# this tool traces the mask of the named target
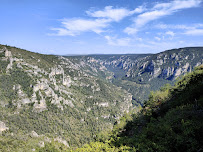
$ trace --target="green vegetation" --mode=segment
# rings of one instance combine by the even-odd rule
[[[188,47],[186,48],[174,49],[158,53],[159,54],[133,54],[127,55],[129,54],[121,55],[94,55],[92,56],[103,64],[107,69],[113,73],[112,83],[120,87],[121,87],[129,92],[133,95],[133,103],[135,106],[142,105],[147,99],[150,94],[150,91],[156,91],[165,84],[168,83],[172,85],[176,82],[176,70],[180,70],[185,72],[177,73],[178,76],[182,76],[186,73],[190,71],[194,70],[194,67],[202,63],[203,53],[203,47]]]
[[[0,151],[69,151],[116,151],[201,151],[203,143],[202,105],[203,97],[202,93],[203,87],[203,66],[198,67],[195,71],[186,75],[173,86],[174,80],[161,76],[151,79],[152,75],[149,70],[139,67],[138,63],[145,64],[148,59],[147,67],[151,61],[157,59],[158,55],[116,55],[104,56],[60,57],[35,53],[13,47],[0,45],[0,123],[5,123],[7,129],[0,133]],[[201,59],[196,57],[194,62],[191,57],[195,52],[199,53],[198,48],[189,48],[186,52],[178,62],[182,62],[181,66],[186,64],[185,59],[189,53],[189,58],[192,62],[189,63],[192,69]],[[167,61],[165,65],[160,66],[161,70],[179,64],[173,59],[171,64]],[[127,110],[132,110],[131,103],[131,93],[133,96],[133,102],[134,106],[133,111],[126,113]],[[165,52],[168,56],[172,56],[178,50]],[[5,56],[4,48],[5,46],[12,55]],[[156,91],[160,86],[164,86],[158,91]],[[147,97],[151,90],[151,92],[148,100]],[[139,78],[135,75],[139,73]],[[128,72],[129,76],[125,76]]]
[[[0,137],[0,151],[30,151],[33,149],[42,151],[54,146],[54,149],[63,150],[68,147],[63,144],[54,140],[59,138],[72,147],[79,147],[94,140],[95,136],[104,129],[110,129],[116,121],[116,118],[122,116],[125,111],[130,109],[130,107],[121,110],[120,108],[124,105],[131,105],[130,99],[126,100],[128,93],[125,91],[108,82],[103,75],[106,71],[100,71],[99,69],[100,65],[95,63],[94,66],[85,61],[84,66],[80,64],[82,58],[74,58],[74,57],[67,59],[60,57],[49,55],[44,55],[23,50],[18,48],[0,45],[0,122],[5,123],[9,130],[4,131]],[[32,131],[36,132],[39,136],[34,138],[30,135]],[[43,140],[45,147],[41,147],[37,144]],[[63,83],[64,79],[66,80],[67,84],[70,83],[69,86]],[[49,138],[52,142],[47,142],[45,138]],[[95,74],[95,68],[97,68],[98,74]],[[61,148],[61,144],[65,148]],[[59,144],[58,149],[56,144]],[[7,50],[7,57],[5,55]]]
[[[0,45],[0,50],[6,47],[8,50],[12,52],[12,56],[18,58],[20,58],[28,62],[29,64],[39,66],[37,67],[43,68],[47,70],[49,70],[49,68],[54,66],[55,65],[59,63],[58,57],[54,55],[47,55],[31,52],[27,50],[21,49],[16,47],[5,45]],[[0,53],[0,57],[4,56],[4,54],[2,53]]]
[[[14,87],[18,87],[16,86],[19,85],[23,88],[22,89],[27,95],[29,98],[33,94],[33,90],[32,85],[36,84],[35,83],[33,80],[27,73],[20,69],[15,66],[12,67],[14,67],[11,71],[10,69],[10,74],[5,74],[0,75],[0,99],[5,102],[8,101],[10,106],[12,105],[12,101],[16,99],[17,97],[17,89]]]
[[[202,151],[203,147],[203,96],[202,92],[203,88],[203,65],[195,69],[195,71],[186,75],[173,86],[167,85],[156,92],[152,92],[148,100],[145,104],[143,108],[140,113],[134,114],[127,114],[121,118],[119,123],[115,125],[113,131],[109,133],[108,131],[103,133],[99,134],[97,140],[101,142],[100,145],[104,144],[105,148],[112,147],[106,151],[112,151],[116,148],[119,152],[119,148],[128,147],[125,151],[164,151],[168,152],[175,151],[187,151],[191,152],[196,151]],[[98,142],[94,143],[90,143],[89,147],[96,147],[98,144]],[[77,151],[85,151],[86,146],[81,148],[77,149]],[[100,151],[105,151],[99,148],[95,148],[95,150]]]
[[[145,104],[141,112],[135,114],[129,113],[122,117],[114,127],[112,131],[105,131],[97,135],[97,142],[92,142],[80,148],[76,148],[66,149],[66,151],[86,152],[90,151],[104,151],[111,152],[124,151],[129,152],[144,151],[162,151],[166,152],[177,151],[186,151],[190,152],[197,151],[202,151],[203,139],[203,96],[202,92],[203,88],[203,66],[199,66],[194,72],[190,73],[185,76],[175,84],[175,86],[166,85],[159,90],[155,92],[151,92],[149,99]],[[50,147],[46,147],[48,151],[53,149],[54,142]],[[56,151],[60,151],[58,148],[53,150]],[[46,151],[42,147],[41,151]]]

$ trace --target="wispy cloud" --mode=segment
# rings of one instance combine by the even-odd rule
[[[191,29],[193,30],[188,30],[184,32],[184,34],[189,35],[198,36],[202,35],[203,37],[203,29]]]
[[[85,32],[92,31],[98,34],[104,31],[105,28],[109,26],[109,22],[111,22],[107,19],[98,19],[94,20],[80,19],[63,19],[61,23],[63,27],[64,28],[51,28],[51,30],[59,31],[57,33],[58,36],[64,36],[68,35],[73,36],[78,35],[82,32]]]
[[[160,41],[162,39],[159,37],[153,37],[158,41]]]
[[[94,32],[98,34],[104,32],[107,27],[113,22],[118,22],[125,18],[125,17],[130,16],[136,13],[140,13],[144,11],[146,9],[142,6],[139,6],[139,7],[133,10],[131,10],[124,8],[114,8],[111,6],[107,6],[102,10],[95,11],[91,10],[86,11],[86,14],[90,17],[87,19],[65,19],[61,20],[61,23],[62,27],[58,28],[51,28],[51,30],[56,31],[58,31],[54,34],[48,34],[50,35],[67,36],[67,35],[71,36],[75,36],[80,34],[83,32]]]
[[[194,7],[198,7],[200,5],[201,1],[202,0],[178,0],[168,3],[159,3],[155,5],[152,9],[137,16],[134,20],[134,24],[133,24],[129,27],[125,28],[124,32],[125,32],[128,34],[133,34],[137,33],[140,29],[141,28],[145,25],[150,22],[158,19],[165,16],[173,14],[178,11],[180,11],[180,10]]]
[[[184,32],[178,32],[181,34],[191,35],[196,36],[203,35],[203,24],[195,24],[185,25],[179,24],[175,25],[165,24],[158,24],[154,27],[156,28],[163,29],[172,29],[177,30],[181,30]]]
[[[107,35],[106,37],[105,35],[105,39],[106,39],[108,44],[110,45],[117,46],[130,46],[131,39],[127,37],[126,38],[122,38],[112,37]]]
[[[164,34],[169,35],[172,37],[176,34],[172,31],[168,31]]]
[[[162,24],[164,23],[155,25],[155,28],[164,29],[179,29],[186,30],[199,28],[203,28],[203,24],[192,24],[188,25],[178,24],[173,25],[175,24]]]
[[[115,9],[111,6],[107,6],[103,9],[105,10],[94,11],[92,10],[86,11],[87,14],[92,17],[103,18],[110,19],[110,20],[118,22],[119,21],[128,16],[130,16],[136,13],[140,13],[144,11],[145,8],[142,6],[139,7],[131,11],[125,8],[115,8]]]

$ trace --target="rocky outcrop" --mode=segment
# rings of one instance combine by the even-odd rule
[[[144,103],[140,100],[148,97],[149,90],[154,89],[158,89],[159,85],[163,84],[162,80],[174,80],[178,77],[194,69],[195,66],[203,63],[203,57],[201,52],[189,51],[182,50],[168,51],[157,54],[123,55],[96,56],[98,55],[74,57],[48,56],[30,52],[20,49],[0,47],[0,60],[4,66],[1,66],[0,77],[7,82],[3,85],[0,85],[0,97],[6,101],[1,102],[1,108],[10,107],[15,107],[13,112],[9,114],[12,116],[22,116],[22,113],[29,111],[29,117],[32,112],[34,116],[44,116],[44,114],[49,114],[58,119],[50,123],[52,126],[55,122],[58,124],[59,130],[52,128],[53,132],[53,139],[68,146],[69,136],[74,139],[75,132],[67,135],[68,131],[76,130],[83,134],[77,127],[81,123],[85,125],[84,132],[91,130],[87,124],[91,123],[93,126],[97,127],[101,130],[107,127],[112,126],[114,122],[128,112],[133,108],[132,101],[135,106],[140,106]],[[36,129],[29,134],[32,138],[40,138],[41,141],[38,146],[44,146],[46,141],[42,139],[42,135],[38,135],[36,128],[32,129]],[[9,130],[3,121],[7,123],[7,119],[0,122],[0,131]],[[52,119],[49,115],[45,115],[47,119],[35,120],[38,121]],[[17,123],[20,127],[16,119],[10,119],[16,123],[8,123],[11,125]],[[2,91],[5,87],[7,92]],[[65,139],[62,135],[66,134]],[[42,131],[46,132],[46,128]],[[14,72],[18,73],[15,76]],[[13,125],[10,129],[15,127]],[[51,134],[50,129],[48,133]],[[89,133],[84,135],[90,135]]]
[[[7,125],[3,122],[1,120],[0,122],[0,133],[1,133],[6,130],[9,130],[9,128],[5,126]]]
[[[67,141],[61,138],[62,137],[58,137],[53,140],[63,144],[67,147],[70,147]]]
[[[38,135],[34,130],[30,133],[31,137],[35,137],[36,138],[40,136]]]
[[[9,50],[5,47],[3,50],[5,53],[5,57],[9,58],[13,56],[12,55],[11,51],[7,51]]]
[[[34,116],[38,115],[39,116],[43,115],[48,112],[50,114],[55,116],[59,115],[62,119],[56,122],[62,124],[66,123],[66,129],[74,130],[75,123],[84,123],[87,129],[89,127],[85,124],[92,123],[96,126],[101,123],[102,125],[97,127],[100,128],[111,126],[117,118],[121,117],[124,113],[129,111],[132,107],[132,96],[126,91],[110,83],[113,73],[100,61],[91,57],[80,57],[76,58],[72,57],[49,56],[37,54],[18,49],[17,50],[8,48],[2,50],[0,47],[0,61],[6,61],[5,73],[0,73],[0,77],[5,76],[11,77],[12,83],[8,82],[11,87],[15,97],[10,100],[7,96],[3,97],[9,101],[4,103],[4,107],[13,106],[16,110],[11,114],[20,116],[22,112],[30,111]],[[38,129],[28,134],[32,138],[37,138],[41,140],[37,145],[41,147],[44,147],[46,143],[43,136],[38,134]],[[69,138],[57,137],[54,140],[63,144],[69,147]],[[19,73],[18,78],[15,80],[12,75],[14,71]],[[129,67],[127,60],[121,68],[126,69]],[[9,128],[2,124],[2,131]],[[62,135],[63,128],[61,128],[60,132],[56,133]],[[111,114],[112,109],[114,109],[114,115]],[[96,122],[102,120],[105,119],[105,122]],[[53,132],[54,137],[57,135]],[[85,132],[89,132],[84,128]],[[1,92],[1,86],[0,89],[0,96]],[[34,121],[40,121],[39,119]],[[117,63],[114,64],[118,66]]]

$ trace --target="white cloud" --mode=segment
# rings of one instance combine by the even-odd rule
[[[154,38],[158,41],[162,40],[160,39],[162,38],[156,37]]]
[[[138,17],[135,21],[136,25],[136,26],[140,27],[151,21],[152,21],[166,15],[168,15],[168,12],[163,10],[154,10],[156,11],[147,12],[140,15]]]
[[[55,35],[60,36],[66,36],[67,35],[74,36],[76,35],[72,32],[66,29],[62,28],[50,28],[50,30],[55,31],[57,31],[57,33],[48,33],[49,36],[57,36]]]
[[[140,13],[144,11],[144,7],[141,6],[131,11],[125,8],[115,8],[115,9],[111,6],[107,6],[103,9],[105,10],[95,11],[86,11],[87,14],[92,17],[103,18],[112,19],[110,20],[115,21],[117,22],[128,16],[130,16],[136,13]]]
[[[172,37],[176,34],[172,31],[168,31],[164,34],[172,36]]]
[[[112,37],[107,35],[106,37],[105,35],[105,38],[107,41],[109,45],[118,46],[130,46],[131,39],[127,37],[125,38],[120,38]]]
[[[176,29],[187,30],[191,29],[202,28],[203,26],[203,24],[192,24],[188,25],[178,24],[173,25],[175,24],[158,24],[154,26],[156,27],[154,28],[165,29]]]
[[[109,26],[109,20],[107,19],[98,19],[94,20],[76,19],[65,19],[61,22],[63,27],[64,28],[52,28],[51,30],[59,31],[57,33],[58,36],[64,36],[68,35],[73,36],[78,35],[82,32],[85,32],[92,31],[98,34],[105,31],[104,30],[104,29]]]
[[[139,38],[135,39],[141,42],[144,40],[141,38]]]
[[[146,10],[145,6],[139,6],[139,7],[135,9],[132,11],[130,12],[134,14],[135,13],[141,13]]]
[[[203,29],[193,29],[191,30],[187,30],[184,34],[188,35],[199,36],[203,36]]]
[[[48,34],[50,35],[67,36],[65,35],[74,36],[81,34],[83,32],[87,32],[91,31],[96,33],[99,34],[105,31],[105,27],[106,28],[113,22],[117,22],[128,16],[130,16],[136,13],[140,13],[144,11],[146,9],[142,6],[140,6],[132,11],[125,8],[114,8],[111,6],[106,6],[103,10],[95,11],[89,10],[91,11],[86,11],[87,15],[92,19],[64,19],[61,21],[62,27],[58,28],[51,28],[51,30],[56,31],[58,31],[54,34]],[[92,17],[96,18],[97,19],[93,19]]]
[[[175,0],[169,3],[160,3],[155,5],[154,8],[155,9],[164,9],[170,11],[176,11],[180,9],[184,9],[194,7],[200,6],[199,5],[201,2],[201,0]]]
[[[159,3],[155,5],[152,9],[152,10],[149,11],[139,15],[134,20],[134,24],[129,27],[128,27],[123,31],[129,34],[134,34],[140,30],[144,25],[152,21],[168,15],[170,15],[182,9],[190,8],[199,6],[201,2],[201,0],[177,0],[169,3]]]
[[[174,25],[166,24],[158,24],[154,27],[161,29],[168,29],[183,30],[183,32],[181,32],[181,34],[192,35],[196,36],[201,35],[203,35],[203,24],[199,23],[201,24],[194,24],[186,25],[178,24]],[[168,32],[165,33],[172,36],[174,36],[174,34],[168,31]]]
[[[158,24],[154,26],[156,27],[154,28],[165,29],[185,29],[192,28],[185,25],[174,25],[162,24]]]

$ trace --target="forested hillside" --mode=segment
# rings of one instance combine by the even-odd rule
[[[197,66],[203,63],[203,57],[202,48],[185,48],[162,52],[158,54],[122,55],[106,55],[68,56],[45,55],[31,52],[21,49],[4,45],[0,45],[0,151],[47,151],[63,151],[68,150],[81,151],[95,151],[95,148],[108,149],[107,151],[132,150],[147,151],[166,151],[171,148],[169,143],[177,144],[177,152],[184,142],[194,145],[191,148],[201,149],[200,143],[202,134],[202,94],[202,66],[198,68],[193,72],[185,76],[173,87],[167,85],[159,91],[156,90],[168,83],[173,85],[175,81],[187,73],[194,70]],[[151,93],[149,100],[145,103],[151,90],[155,91]],[[160,136],[155,134],[156,132],[160,132]]]
[[[4,135],[0,137],[0,148],[4,149],[3,151],[21,151],[23,150],[28,151],[41,145],[39,142],[43,143],[48,143],[53,140],[67,147],[71,146],[76,147],[80,146],[93,140],[96,134],[104,129],[111,128],[117,119],[132,108],[132,95],[126,91],[112,84],[105,78],[112,74],[106,70],[105,67],[95,63],[94,65],[90,64],[91,58],[85,62],[81,59],[72,57],[68,59],[60,56],[46,55],[31,52],[17,48],[1,45],[0,48],[0,134]]]
[[[201,65],[192,72],[183,77],[182,79],[176,82],[175,86],[167,85],[163,87],[158,91],[152,92],[148,100],[144,105],[143,109],[139,113],[133,114],[128,114],[121,118],[114,127],[112,131],[100,133],[97,137],[98,142],[91,143],[81,148],[74,150],[75,151],[118,151],[137,151],[141,152],[150,151],[148,152],[157,151],[167,152],[176,151],[198,152],[203,151],[203,92],[202,94],[203,86],[203,65]]]
[[[93,55],[92,57],[96,59],[100,64],[104,65],[107,69],[113,73],[112,83],[120,87],[121,87],[129,92],[133,95],[133,104],[136,106],[140,104],[142,105],[144,101],[146,101],[151,91],[159,90],[158,89],[165,84],[168,83],[173,85],[177,78],[187,73],[192,71],[197,66],[203,64],[203,47],[189,47],[187,48],[174,49],[154,54],[137,54],[115,55]]]

